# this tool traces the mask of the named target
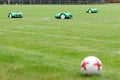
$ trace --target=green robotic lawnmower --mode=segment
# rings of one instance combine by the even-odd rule
[[[87,8],[86,13],[98,13],[98,9],[94,8],[90,8],[92,9],[88,9]]]
[[[9,18],[22,18],[23,17],[23,13],[21,12],[16,12],[18,13],[14,12],[10,12],[8,15]]]
[[[72,18],[72,14],[71,14],[67,12],[61,12],[63,13],[59,13],[55,15],[55,18],[58,19],[71,19]]]

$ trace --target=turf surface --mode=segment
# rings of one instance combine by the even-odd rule
[[[120,77],[120,57],[119,59],[120,53],[120,4],[111,5],[107,4],[108,5],[0,5],[0,80],[120,80],[119,75]],[[101,75],[97,76],[85,76],[80,73],[80,66],[81,60],[85,57],[91,55],[96,56],[102,61],[103,65],[103,69]],[[69,12],[73,15],[73,19],[65,20],[55,19],[53,15],[60,12]],[[20,12],[19,11],[23,12],[23,18],[19,19],[9,19],[7,16],[10,11],[16,12]],[[84,11],[89,8],[96,8],[100,11],[96,14],[88,14]]]

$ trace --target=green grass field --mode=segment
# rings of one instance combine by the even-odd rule
[[[109,4],[105,5],[0,5],[0,80],[120,80],[120,72],[119,74],[120,68],[120,5],[118,4],[112,5]],[[96,56],[101,60],[103,64],[103,68],[102,73],[98,76],[85,76],[81,74],[80,69],[80,64],[82,59],[91,55]],[[54,15],[60,12],[69,12],[73,15],[73,19],[67,20],[54,19]],[[7,14],[12,11],[17,12],[22,11],[24,17],[20,19],[8,19]],[[96,14],[88,14],[84,11],[89,8],[96,8],[100,11]]]

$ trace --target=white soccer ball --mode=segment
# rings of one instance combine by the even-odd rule
[[[102,62],[100,61],[101,60],[94,56],[89,56],[85,58],[84,58],[81,63],[80,68],[81,66],[81,73],[89,75],[95,75],[93,74],[97,75],[95,74],[100,74],[102,70]]]

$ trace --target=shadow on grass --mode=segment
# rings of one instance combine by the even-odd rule
[[[101,78],[102,76],[103,75],[97,74],[89,75],[80,73],[76,73],[75,77],[80,78],[84,78],[82,79],[89,78]]]
[[[80,73],[80,77],[101,77],[101,75],[93,74],[93,75],[81,74]]]

